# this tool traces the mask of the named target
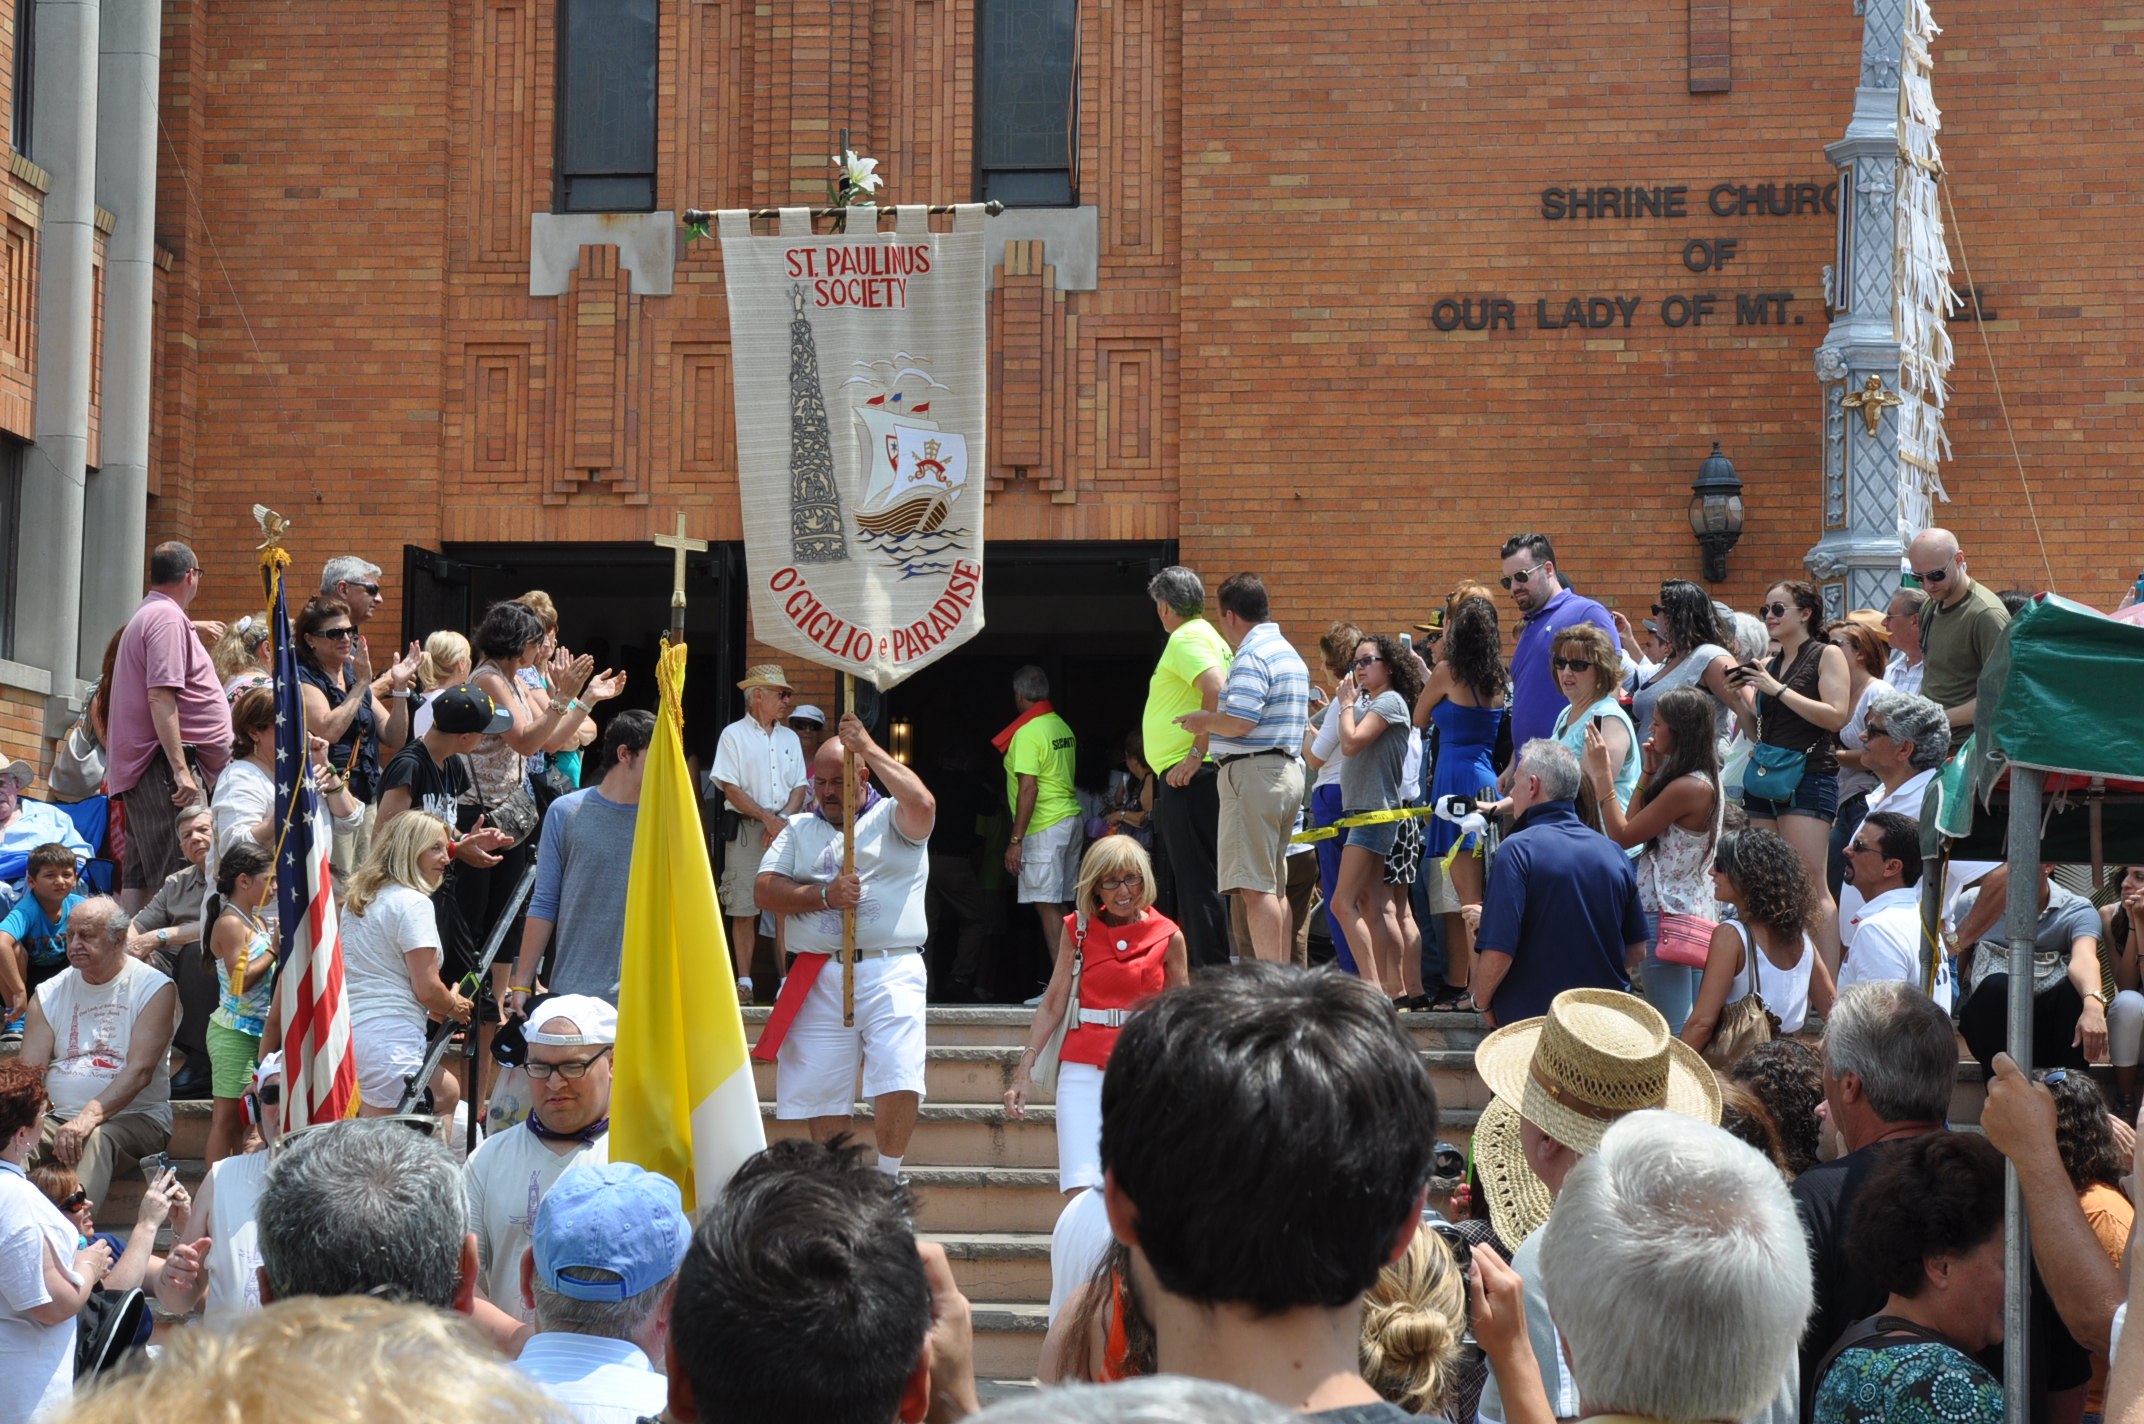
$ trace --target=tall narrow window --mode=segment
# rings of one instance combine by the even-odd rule
[[[655,208],[657,73],[659,53],[658,0],[560,0],[558,35],[557,210],[564,212],[651,211]]]
[[[1078,70],[1078,0],[981,0],[978,123],[979,198],[1020,206],[1068,206],[1077,203],[1075,148]]]
[[[16,0],[14,11],[13,111],[11,117],[11,143],[14,150],[28,156],[31,132],[32,81],[34,66],[36,0]]]
[[[14,438],[0,437],[0,659],[13,657],[13,618],[15,603],[15,584],[20,523],[19,493],[25,445]]]

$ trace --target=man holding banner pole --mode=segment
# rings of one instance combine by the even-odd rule
[[[822,745],[812,767],[813,808],[791,818],[763,859],[755,888],[758,908],[788,917],[787,944],[798,955],[760,1042],[776,1044],[777,1119],[808,1122],[813,1140],[824,1141],[853,1128],[852,1109],[859,1059],[863,1068],[862,1094],[871,1100],[879,1170],[897,1176],[920,1109],[925,1081],[926,924],[927,843],[936,818],[935,800],[917,775],[878,745],[852,711],[843,714],[837,737]],[[843,974],[826,972],[843,945],[843,922],[851,910],[854,918],[854,1027],[843,1025]],[[854,836],[846,838],[845,750],[855,758]],[[855,870],[843,873],[844,852],[853,847]]]

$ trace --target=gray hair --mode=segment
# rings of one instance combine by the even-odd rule
[[[75,905],[68,917],[69,928],[82,926],[84,916],[102,917],[102,936],[107,945],[122,943],[130,931],[132,918],[114,897],[100,895],[90,897]]]
[[[1150,580],[1147,589],[1148,598],[1155,603],[1166,606],[1179,617],[1188,619],[1200,615],[1205,607],[1205,592],[1202,580],[1192,569],[1178,564],[1164,568]]]
[[[331,595],[338,584],[346,582],[362,582],[376,579],[383,573],[379,566],[352,555],[343,555],[329,560],[324,567],[321,578],[321,592]]]
[[[1928,601],[1928,595],[1924,589],[1917,587],[1902,586],[1892,594],[1886,606],[1886,610],[1895,605],[1904,604],[1903,611],[1917,616]]]
[[[255,1215],[262,1268],[275,1297],[365,1295],[450,1308],[457,1294],[468,1227],[466,1203],[454,1157],[436,1137],[401,1120],[360,1118],[300,1131],[289,1138],[266,1174]]]
[[[1831,1077],[1857,1076],[1872,1112],[1889,1123],[1939,1121],[1946,1119],[1956,1079],[1958,1058],[1956,1035],[1949,1015],[1916,986],[1899,980],[1856,983],[1840,991],[1823,1030],[1822,1046],[1826,1069]]]
[[[1161,1375],[1102,1385],[1079,1385],[1043,1390],[1035,1394],[1006,1400],[973,1417],[972,1424],[1286,1424],[1298,1417],[1262,1397],[1231,1385],[1176,1375]]]
[[[1765,657],[1769,648],[1770,636],[1761,620],[1747,613],[1736,612],[1731,615],[1731,632],[1740,661],[1758,661]]]
[[[213,817],[213,810],[211,806],[201,803],[195,803],[179,811],[174,820],[174,825],[182,825],[191,820],[198,817]]]
[[[1530,774],[1540,778],[1544,797],[1551,800],[1570,800],[1577,796],[1581,782],[1581,775],[1576,755],[1561,742],[1545,738],[1534,738],[1523,745],[1518,758],[1520,774]]]
[[[1865,716],[1880,716],[1887,734],[1895,741],[1913,743],[1908,763],[1915,772],[1939,768],[1947,759],[1950,747],[1950,730],[1944,709],[1923,696],[1895,691],[1883,691],[1873,698]]]
[[[1568,1176],[1544,1231],[1539,1276],[1586,1412],[1622,1413],[1662,1420],[1746,1420],[1762,1413],[1792,1366],[1813,1301],[1812,1269],[1801,1220],[1779,1169],[1765,1156],[1721,1129],[1675,1113],[1648,1109],[1620,1119]],[[1705,1368],[1692,1369],[1684,1356],[1659,1344],[1674,1339],[1705,1340]]]
[[[1012,677],[1012,688],[1016,695],[1031,702],[1039,702],[1048,698],[1050,694],[1048,675],[1038,666],[1030,664],[1022,667]]]
[[[660,1283],[630,1297],[614,1300],[588,1301],[553,1291],[537,1280],[531,1284],[537,1330],[635,1341],[665,1302],[676,1277],[674,1273]],[[563,1273],[580,1280],[617,1282],[623,1279],[618,1272],[590,1267],[566,1267]]]

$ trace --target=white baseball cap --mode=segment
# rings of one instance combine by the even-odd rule
[[[524,1037],[528,1043],[555,1046],[614,1045],[617,1038],[617,1010],[606,1001],[590,995],[561,995],[546,1000],[532,1012]],[[567,1019],[579,1027],[578,1034],[541,1032],[543,1025]]]

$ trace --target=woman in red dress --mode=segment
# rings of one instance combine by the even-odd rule
[[[1080,963],[1079,1019],[1065,1035],[1055,1093],[1061,1192],[1071,1194],[1103,1184],[1099,1153],[1102,1073],[1122,1023],[1151,995],[1189,982],[1185,938],[1176,925],[1154,909],[1154,875],[1147,852],[1129,835],[1113,834],[1096,841],[1082,860],[1074,913],[1065,917],[1053,974],[1035,1015],[1026,1047],[1004,1099],[1009,1114],[1021,1118],[1033,1089],[1031,1066],[1067,1012],[1075,962]]]

